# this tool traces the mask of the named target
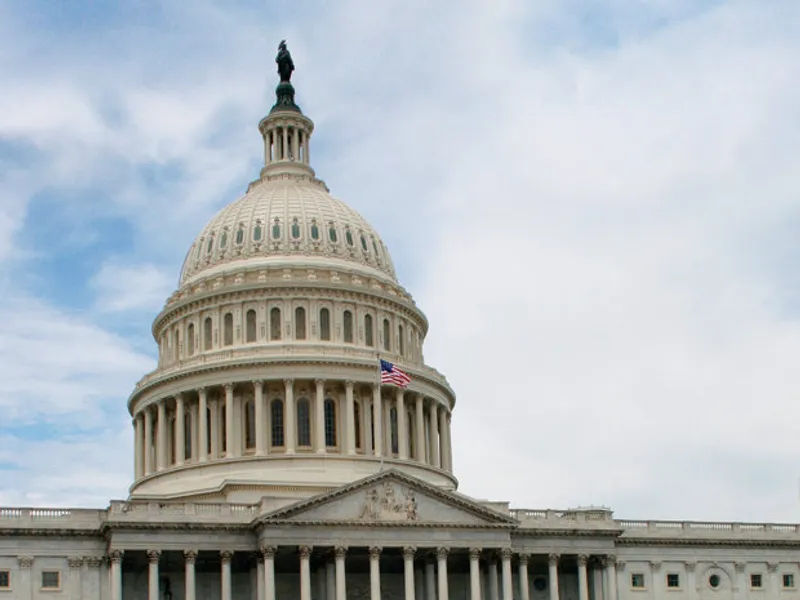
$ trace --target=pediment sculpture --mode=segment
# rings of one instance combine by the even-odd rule
[[[365,491],[365,500],[360,513],[359,518],[363,520],[378,521],[416,521],[420,519],[417,510],[417,502],[415,492],[411,489],[401,489],[399,494],[391,482],[387,481],[380,486]]]

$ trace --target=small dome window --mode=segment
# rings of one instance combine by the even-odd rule
[[[360,239],[362,248],[364,252],[368,252],[368,247],[367,242],[365,236],[361,233]]]
[[[253,240],[256,242],[260,242],[262,238],[263,233],[262,226],[260,222],[261,221],[257,221],[255,226],[253,230]]]
[[[209,237],[207,245],[207,254],[211,253],[213,249],[213,245],[214,239],[213,234]]]
[[[319,233],[319,228],[316,223],[316,221],[312,221],[311,227],[310,228],[310,232],[312,240],[319,240],[320,232]]]
[[[292,238],[296,240],[300,238],[300,227],[298,222],[296,218],[295,218],[292,223],[291,228],[291,234]]]
[[[281,236],[281,230],[279,218],[275,218],[272,228],[272,233],[271,235],[273,240],[279,240]]]
[[[228,235],[227,230],[223,230],[222,235],[221,233],[219,245],[220,249],[224,249],[227,247],[228,239]]]
[[[376,259],[380,260],[380,255],[376,241],[375,240],[373,236],[371,239],[372,245],[376,258]]]
[[[332,243],[337,243],[338,241],[338,235],[335,227],[333,223],[334,222],[330,222],[329,227],[329,238]]]
[[[235,243],[236,245],[240,245],[243,243],[244,239],[244,229],[242,225],[240,225],[236,233],[235,239]]]
[[[354,246],[354,240],[352,234],[352,233],[348,227],[345,234],[347,243],[350,247]]]

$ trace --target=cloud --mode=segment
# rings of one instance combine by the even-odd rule
[[[173,278],[152,264],[136,265],[125,265],[116,260],[106,260],[93,278],[91,284],[96,294],[96,308],[102,312],[122,312],[136,310],[145,310],[151,313],[158,312],[172,291],[175,284]]]

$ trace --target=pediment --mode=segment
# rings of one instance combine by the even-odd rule
[[[518,522],[511,517],[491,510],[463,496],[442,490],[392,469],[358,481],[329,493],[320,495],[279,510],[266,516],[264,522],[343,523],[353,524],[421,526],[442,525],[473,527],[512,527]]]

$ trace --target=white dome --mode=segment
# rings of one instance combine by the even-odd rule
[[[391,257],[377,233],[361,215],[341,201],[332,197],[322,182],[313,178],[287,176],[276,178],[266,178],[253,183],[244,196],[222,209],[204,228],[193,243],[185,259],[180,278],[181,285],[211,274],[232,269],[255,268],[285,263],[288,258],[293,266],[306,262],[311,266],[334,266],[338,261],[341,269],[356,268],[368,276],[397,281]]]

